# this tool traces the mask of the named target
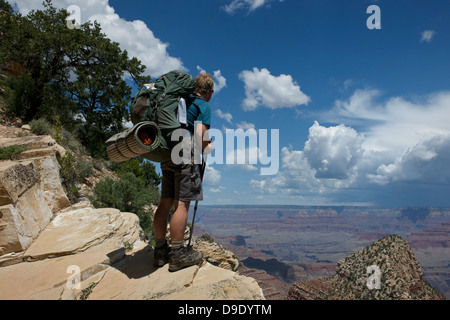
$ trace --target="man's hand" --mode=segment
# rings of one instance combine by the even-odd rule
[[[205,148],[203,152],[205,154],[211,154],[214,148],[212,141],[210,140],[208,144]]]

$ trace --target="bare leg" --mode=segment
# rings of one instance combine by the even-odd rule
[[[153,226],[155,238],[157,240],[161,240],[165,239],[166,234],[167,230],[168,216],[170,211],[175,201],[171,198],[165,198],[160,200],[159,204],[154,216]]]
[[[172,242],[176,241],[176,242],[184,240],[184,235],[186,227],[190,202],[190,201],[185,202],[179,201],[175,201],[175,211],[171,219],[170,227],[171,239]]]
[[[171,253],[169,257],[169,266],[168,271],[173,272],[183,268],[198,264],[203,261],[203,255],[202,253],[183,246],[184,234],[187,222],[188,213],[190,202],[185,202],[179,201],[176,205],[176,209],[172,217],[170,227],[171,236],[172,240],[171,245]]]

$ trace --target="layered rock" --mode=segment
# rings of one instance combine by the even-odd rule
[[[2,284],[0,291],[0,299],[58,299],[75,298],[82,288],[81,282],[86,281],[120,260],[125,256],[125,247],[133,246],[137,248],[144,246],[142,233],[137,216],[131,213],[123,213],[115,209],[97,209],[79,204],[79,208],[72,207],[64,211],[59,212],[29,248],[19,255],[11,256],[3,256],[3,266],[0,270],[0,280]],[[75,287],[69,280],[75,269],[81,287]]]
[[[240,275],[235,272],[217,267],[205,261],[201,266],[193,266],[174,273],[169,272],[167,263],[163,268],[157,269],[153,267],[153,250],[148,246],[121,263],[116,264],[114,268],[110,268],[106,271],[101,280],[89,296],[89,300],[108,300],[112,299],[123,300],[228,300],[263,300],[264,296],[260,287],[254,279]]]
[[[446,295],[447,298],[450,298],[450,266],[449,262],[450,256],[450,223],[447,222],[435,227],[411,233],[407,238],[408,243],[410,244],[414,251],[415,255],[420,263],[425,275],[425,279],[432,285],[437,288]]]
[[[53,139],[48,137],[29,137],[21,144],[19,138],[0,138],[0,147],[16,145],[23,145],[30,149],[20,154],[19,161],[0,161],[0,255],[22,251],[28,248],[32,242],[48,224],[52,218],[54,213],[70,205],[69,201],[61,184],[58,165],[56,158],[56,150],[62,149]]]
[[[263,292],[265,299],[270,300],[286,300],[289,289],[291,285],[285,282],[284,282],[262,270],[257,269],[249,268],[242,264],[238,269],[240,274],[250,277],[256,280],[261,288]]]
[[[10,265],[5,264],[0,270],[0,299],[79,299],[83,297],[92,300],[164,299],[175,300],[230,299],[234,300],[251,299],[265,299],[262,291],[257,282],[252,278],[240,275],[236,272],[215,266],[206,261],[212,257],[217,260],[219,256],[205,249],[211,246],[196,239],[195,243],[206,253],[207,258],[201,266],[194,266],[174,273],[168,272],[168,265],[158,269],[153,266],[153,248],[144,240],[137,216],[131,213],[126,213],[113,209],[95,209],[87,205],[86,207],[70,208],[60,212],[26,251]],[[226,267],[231,265],[226,258],[222,264]],[[86,291],[91,292],[87,297]]]
[[[384,238],[365,248],[361,251],[339,261],[336,270],[336,275],[329,278],[295,283],[289,290],[288,298],[292,300],[320,300],[324,299],[339,300],[368,299],[384,300],[397,299],[417,299],[424,300],[444,298],[442,294],[423,280],[423,272],[407,242],[398,236],[393,235]]]
[[[19,144],[26,145],[28,150],[17,157],[18,161],[0,161],[0,284],[0,299],[145,299],[264,299],[264,294],[255,279],[235,273],[239,263],[233,253],[214,243],[210,243],[194,238],[194,245],[205,254],[205,263],[173,273],[168,272],[168,266],[159,269],[153,268],[153,249],[145,240],[137,215],[110,208],[96,209],[87,201],[71,205],[62,186],[55,154],[66,152],[48,136],[42,137],[28,136],[23,139],[13,138],[17,130],[0,126],[0,132],[7,132],[4,138],[0,138],[0,147]]]

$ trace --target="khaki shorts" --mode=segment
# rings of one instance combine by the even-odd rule
[[[202,182],[201,175],[201,164],[184,164],[176,165],[171,161],[169,161],[161,164],[162,176],[161,198],[169,198],[185,202],[188,201],[199,201],[203,200]]]

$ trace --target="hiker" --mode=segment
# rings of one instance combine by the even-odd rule
[[[169,261],[169,271],[176,271],[182,268],[198,264],[203,260],[203,254],[188,247],[183,246],[190,202],[203,200],[201,169],[202,165],[195,162],[192,155],[191,163],[176,164],[171,160],[161,164],[162,176],[161,198],[154,217],[153,225],[156,242],[154,253],[154,267],[161,267]],[[204,141],[205,132],[210,128],[211,120],[211,111],[209,103],[214,91],[214,82],[211,75],[203,73],[196,78],[196,84],[193,96],[187,102],[187,128],[191,134],[191,138],[201,144],[201,150],[208,153],[212,152],[212,142]],[[170,222],[170,231],[171,243],[170,248],[165,238],[167,229],[169,212],[173,205],[175,209]],[[202,122],[195,127],[195,122]]]

